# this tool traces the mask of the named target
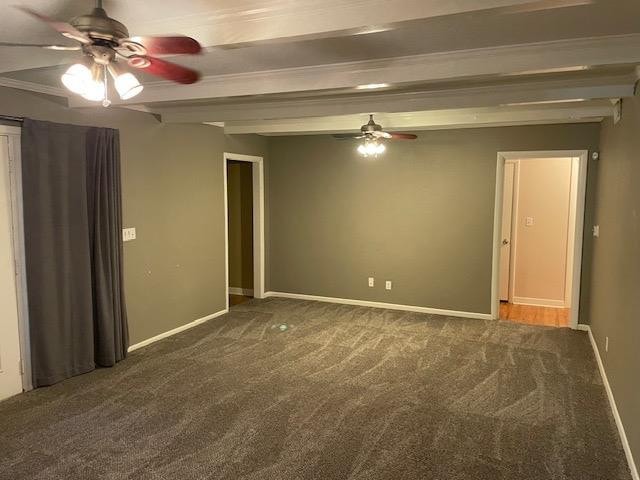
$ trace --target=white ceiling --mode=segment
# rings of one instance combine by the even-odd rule
[[[344,122],[354,121],[357,129],[365,112],[387,114],[388,125],[395,128],[445,128],[449,126],[537,123],[595,120],[614,114],[611,99],[632,95],[637,78],[636,67],[640,62],[640,0],[213,0],[183,0],[177,3],[148,0],[107,0],[103,3],[109,15],[127,24],[131,34],[186,34],[194,37],[207,48],[202,55],[172,59],[202,72],[202,82],[188,86],[174,85],[146,75],[139,75],[146,87],[141,95],[121,105],[154,111],[166,122],[224,122],[229,133],[255,132],[265,134],[311,133],[344,130]],[[79,53],[0,47],[0,85],[67,97],[59,79],[62,71]],[[91,10],[93,1],[1,0],[0,42],[71,43],[56,33],[10,5],[22,4],[64,21]],[[390,86],[377,92],[356,89],[357,85],[386,82]],[[72,108],[98,108],[77,97],[68,96]],[[413,118],[410,123],[393,122],[401,116]]]

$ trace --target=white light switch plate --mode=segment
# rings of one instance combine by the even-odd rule
[[[134,228],[124,228],[122,231],[122,238],[123,242],[131,241],[136,239],[136,229]]]
[[[534,224],[534,218],[532,217],[526,217],[525,221],[525,225],[528,226],[533,226]]]
[[[599,225],[594,225],[593,228],[593,236],[595,237],[599,237],[600,229]]]

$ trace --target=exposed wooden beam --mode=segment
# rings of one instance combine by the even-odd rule
[[[225,104],[214,104],[206,106],[171,107],[156,109],[165,123],[189,123],[314,117],[356,114],[370,111],[387,112],[404,112],[485,107],[519,103],[561,101],[580,99],[596,99],[629,97],[633,95],[636,79],[635,75],[599,76],[571,80],[532,80],[507,84],[489,85],[465,88],[442,89],[426,91],[392,92],[373,94],[354,94],[308,99],[259,101]]]
[[[579,103],[486,108],[404,113],[378,113],[375,120],[389,130],[418,130],[524,124],[567,123],[590,121],[597,121],[613,115],[613,107],[610,101],[596,101]],[[360,125],[367,122],[367,115],[347,115],[333,117],[259,121],[249,122],[225,122],[225,133],[230,134],[296,135],[303,134],[321,134],[357,131]]]
[[[114,104],[126,103],[130,104],[269,94],[350,88],[371,83],[399,84],[413,82],[425,82],[495,75],[510,75],[538,70],[572,68],[578,66],[596,66],[640,63],[640,33],[615,36],[546,42],[409,56],[377,60],[350,62],[238,74],[206,77],[196,84],[177,87],[170,82],[156,82],[145,85],[145,90],[138,96],[126,102],[114,98]],[[71,106],[87,106],[91,104],[79,97],[72,97]]]
[[[71,93],[62,88],[49,86],[50,85],[44,85],[37,83],[25,81],[4,77],[0,77],[0,86],[3,87],[13,88],[27,91],[61,97],[67,97]]]

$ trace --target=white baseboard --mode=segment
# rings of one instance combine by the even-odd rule
[[[148,345],[199,325],[207,321],[228,313],[228,308],[195,320],[191,322],[155,336],[133,345],[128,348],[128,352],[131,352]]]
[[[271,292],[265,292],[264,297],[275,297],[290,298],[304,300],[310,300],[331,303],[343,304],[369,307],[432,314],[488,320],[493,318],[491,314],[457,311],[425,307],[395,304],[342,298],[318,296],[313,295],[279,292],[269,291]]]
[[[229,294],[235,295],[252,296],[254,295],[254,290],[252,289],[247,289],[235,287],[229,287],[228,290]]]
[[[514,296],[512,300],[512,304],[522,305],[537,306],[541,306],[559,308],[566,308],[567,306],[564,300],[545,299],[525,297],[516,297]]]
[[[588,332],[589,337],[596,359],[603,382],[609,401],[622,444],[633,480],[640,480],[639,474],[634,460],[626,434],[614,397],[613,392],[610,386],[598,348],[589,325],[579,324],[577,328]]]

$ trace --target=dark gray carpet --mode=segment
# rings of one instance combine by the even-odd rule
[[[587,335],[583,332],[274,298],[236,306],[230,314],[136,352],[116,367],[80,376],[52,387],[21,395],[0,404],[0,478],[5,479],[382,479],[476,480],[523,479],[627,480],[630,476]]]

